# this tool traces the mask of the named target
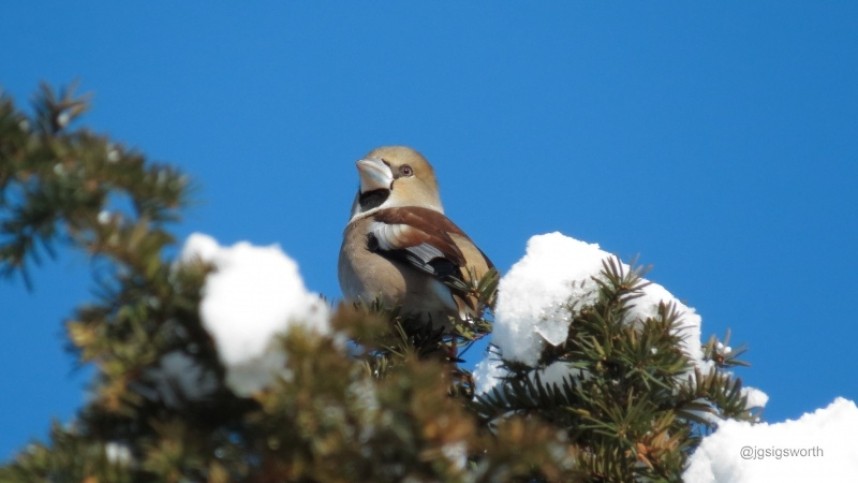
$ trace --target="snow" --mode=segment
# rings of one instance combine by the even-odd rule
[[[564,342],[572,318],[567,309],[578,310],[596,301],[598,286],[593,280],[602,271],[602,261],[614,256],[593,245],[556,233],[533,236],[528,242],[525,256],[500,280],[492,342],[497,348],[477,364],[473,373],[477,394],[483,394],[502,384],[505,374],[502,358],[536,367],[542,350],[549,344],[555,345]],[[858,408],[853,401],[838,398],[827,407],[793,420],[777,423],[756,423],[721,419],[709,412],[700,415],[709,417],[718,428],[705,438],[691,458],[683,479],[692,483],[779,481],[858,481]],[[659,284],[649,283],[628,314],[628,324],[656,315],[660,304],[671,304],[682,318],[682,346],[697,368],[706,374],[713,364],[704,360],[701,342],[701,317]],[[538,371],[544,383],[560,383],[566,376],[587,377],[565,363],[557,362]],[[744,387],[748,409],[765,407],[769,397],[759,389]],[[730,353],[733,349],[722,344],[716,349],[721,353]]]
[[[742,395],[747,397],[747,402],[746,406],[748,409],[757,408],[764,408],[767,403],[769,398],[767,394],[760,390],[752,387],[744,387],[740,390],[742,391]]]
[[[468,461],[467,449],[468,449],[467,445],[465,441],[457,441],[455,442],[448,442],[441,447],[441,453],[453,466],[456,470],[463,470],[466,468]]]
[[[503,378],[508,374],[502,366],[503,362],[498,354],[490,353],[487,357],[476,364],[472,375],[475,386],[475,394],[480,395],[488,392],[503,383]],[[541,382],[545,386],[553,385],[562,386],[564,380],[571,375],[578,378],[590,377],[583,370],[569,367],[568,363],[559,361],[537,371]],[[535,382],[536,373],[530,374],[531,380]]]
[[[589,244],[556,232],[531,237],[527,244],[526,253],[500,281],[492,342],[501,349],[504,358],[534,366],[546,344],[558,345],[566,339],[572,315],[568,309],[571,301],[573,312],[597,302],[598,284],[592,279],[601,275],[603,261],[614,258],[611,253],[601,250],[597,244]],[[700,340],[701,319],[694,310],[684,305],[660,285],[652,283],[643,289],[643,296],[634,301],[634,308],[628,312],[630,322],[656,316],[660,303],[673,303],[683,320],[683,349],[704,372],[709,366],[704,362]],[[629,265],[623,264],[623,270],[630,270]]]
[[[500,281],[492,339],[500,354],[491,353],[475,367],[474,374],[476,394],[484,394],[500,384],[506,374],[501,359],[523,363],[535,367],[544,348],[548,345],[558,345],[566,340],[570,324],[575,312],[595,303],[598,298],[598,285],[593,278],[600,278],[604,260],[617,258],[595,244],[587,243],[555,232],[531,237],[528,241],[525,254]],[[714,363],[704,360],[701,342],[701,318],[694,309],[685,305],[661,285],[647,281],[641,295],[632,302],[633,306],[627,313],[628,324],[657,316],[660,304],[671,304],[681,319],[681,346],[695,366],[704,374],[709,372]],[[560,384],[566,376],[586,377],[587,375],[563,362],[557,362],[538,371],[541,379],[545,384]],[[749,408],[763,408],[769,396],[757,389],[745,388]],[[622,264],[624,272],[632,269],[626,264]]]
[[[188,238],[180,256],[180,262],[188,263],[196,259],[212,264],[215,270],[206,277],[200,311],[203,326],[213,337],[221,360],[226,369],[226,383],[237,395],[248,396],[270,384],[278,375],[283,376],[287,356],[281,349],[277,339],[288,332],[291,327],[300,326],[321,334],[330,334],[329,308],[319,296],[307,291],[301,278],[297,264],[276,245],[261,247],[242,242],[229,247],[221,247],[212,237],[196,233]]]
[[[180,262],[185,263],[190,263],[197,260],[209,263],[213,262],[216,255],[223,249],[213,237],[199,233],[193,233],[188,237],[180,254]]]
[[[763,423],[753,424],[732,420],[723,421],[715,432],[705,437],[691,458],[682,480],[691,483],[780,481],[858,481],[858,408],[854,402],[843,398],[837,398],[828,407],[805,414],[797,420],[769,424]]]
[[[117,163],[120,159],[120,152],[118,148],[112,143],[108,143],[106,147],[106,160],[110,163]]]
[[[643,296],[634,300],[634,308],[628,312],[629,321],[636,320],[644,320],[648,318],[657,316],[660,303],[672,304],[674,308],[680,317],[682,329],[682,348],[692,361],[703,373],[707,373],[711,367],[711,362],[703,361],[703,352],[701,342],[701,333],[702,319],[693,309],[686,306],[661,285],[655,283],[651,283],[643,288]],[[624,269],[629,270],[628,266],[624,264]]]
[[[573,312],[597,302],[598,286],[593,277],[600,277],[604,261],[615,257],[611,253],[601,250],[597,244],[589,244],[556,232],[531,237],[527,244],[526,253],[500,281],[492,341],[500,350],[504,359],[535,366],[543,349],[549,344],[557,345],[565,341],[572,318],[569,307]],[[651,283],[643,289],[643,295],[634,301],[634,308],[628,312],[629,323],[658,315],[659,303],[672,303],[683,320],[683,349],[700,369],[707,373],[710,364],[705,362],[700,341],[701,319],[692,308],[685,306],[661,285]],[[623,264],[624,270],[630,270],[629,265]]]
[[[226,383],[235,393],[246,397],[264,388],[284,372],[288,354],[283,352],[277,338],[297,325],[321,334],[330,334],[328,306],[316,295],[306,290],[296,263],[277,246],[258,247],[242,242],[226,248],[209,236],[195,233],[188,238],[180,256],[180,264],[199,259],[215,267],[205,280],[200,311],[203,326],[212,336],[227,372]],[[598,247],[557,233],[534,236],[528,242],[525,256],[500,281],[492,342],[499,349],[478,363],[473,373],[478,394],[482,394],[503,383],[502,358],[535,366],[544,347],[564,342],[572,319],[568,309],[579,310],[597,301],[598,288],[592,277],[599,277],[603,261],[614,256]],[[839,397],[827,407],[786,422],[753,424],[734,420],[717,420],[718,428],[704,439],[691,458],[683,479],[693,483],[814,480],[823,481],[858,481],[858,407],[851,401]],[[672,303],[683,319],[683,348],[700,369],[707,372],[711,364],[702,360],[701,317],[658,284],[649,284],[629,314],[629,323],[656,315],[660,303]],[[193,394],[204,375],[195,372],[184,354],[178,353],[164,356],[161,368],[178,380],[183,391]],[[559,383],[565,376],[586,377],[560,361],[540,371],[540,377],[547,383]],[[749,408],[764,407],[769,397],[759,389],[743,388]],[[129,458],[121,444],[106,448],[110,461],[123,462]],[[444,456],[459,463],[464,447],[453,445],[444,448]],[[374,398],[367,387],[351,387],[358,398]],[[729,346],[718,348],[729,353]]]
[[[114,441],[110,441],[105,444],[104,448],[105,456],[108,462],[114,465],[121,466],[130,466],[134,461],[131,449],[128,444]]]
[[[108,224],[111,220],[112,216],[111,212],[107,210],[102,210],[98,213],[97,218],[97,220],[99,224],[104,225]]]
[[[595,244],[589,244],[555,233],[530,237],[525,256],[511,268],[499,283],[492,342],[499,347],[505,359],[522,362],[531,366],[536,365],[540,354],[546,343],[556,345],[565,341],[571,320],[566,304],[571,300],[578,300],[580,306],[592,304],[597,299],[596,284],[590,278],[601,270],[603,260],[610,256]]]
[[[502,383],[501,379],[506,371],[501,367],[502,361],[496,352],[489,352],[485,358],[478,362],[472,372],[472,376],[474,380],[476,394],[483,394],[489,392],[497,386]]]

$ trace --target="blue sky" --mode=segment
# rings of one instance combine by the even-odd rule
[[[95,99],[85,124],[186,171],[197,183],[196,203],[176,230],[181,237],[200,230],[223,242],[279,243],[300,265],[308,288],[337,299],[336,256],[357,181],[353,162],[378,144],[408,144],[422,151],[436,166],[446,210],[505,272],[520,256],[530,235],[559,231],[655,267],[649,276],[700,312],[705,336],[733,331],[733,346],[747,342],[752,368],[739,371],[745,382],[770,394],[766,420],[780,421],[829,404],[836,395],[858,400],[854,371],[858,253],[858,10],[856,2],[543,2],[536,5],[507,2],[373,3],[245,2],[240,6],[152,1],[140,6],[101,2],[15,2],[0,9],[0,86],[25,106],[41,80],[62,86],[77,78]],[[63,348],[62,323],[76,305],[91,299],[88,261],[79,253],[66,253],[36,272],[34,292],[28,293],[19,281],[0,281],[0,338],[6,342],[0,358],[0,460],[32,438],[44,436],[52,418],[67,422],[84,402],[89,370],[79,370]]]

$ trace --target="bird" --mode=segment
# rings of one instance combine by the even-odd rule
[[[462,321],[473,320],[481,309],[474,291],[468,289],[495,267],[468,235],[445,215],[434,170],[428,160],[414,149],[404,146],[383,146],[373,150],[356,162],[360,183],[351,210],[351,217],[344,231],[338,264],[338,278],[345,299],[355,302],[370,303],[378,301],[387,308],[399,308],[402,315],[415,317],[448,331],[450,316]]]

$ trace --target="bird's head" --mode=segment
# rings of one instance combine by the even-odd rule
[[[443,213],[438,187],[433,168],[421,154],[411,148],[402,146],[386,146],[375,149],[357,162],[357,167],[360,179],[360,185],[352,210],[352,218],[365,214],[370,211],[380,208],[415,206],[427,208]]]

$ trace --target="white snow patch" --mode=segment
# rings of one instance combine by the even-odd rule
[[[580,369],[574,368],[567,362],[557,361],[541,369],[538,373],[543,386],[547,386],[555,385],[561,388],[565,380],[571,376],[577,379],[587,378],[589,375]]]
[[[763,423],[753,424],[732,420],[723,421],[715,432],[705,438],[690,459],[682,480],[691,483],[781,481],[858,481],[858,444],[855,439],[858,434],[858,408],[853,401],[837,397],[828,407],[805,414],[797,420],[769,424]]]
[[[105,455],[108,462],[114,465],[121,466],[128,466],[133,462],[133,458],[130,446],[128,444],[114,441],[109,441],[104,446]]]
[[[750,409],[757,408],[764,408],[768,402],[769,396],[761,390],[751,387],[743,387],[741,390],[742,395],[747,397],[746,408]]]
[[[98,214],[97,216],[97,220],[99,224],[104,225],[108,224],[111,220],[112,216],[111,212],[107,210],[101,210]]]
[[[277,337],[285,334],[292,326],[299,325],[322,334],[330,334],[329,308],[319,296],[306,290],[296,263],[276,245],[261,247],[242,242],[229,247],[222,247],[211,237],[201,234],[193,234],[187,240],[180,256],[182,262],[198,259],[212,264],[215,270],[208,275],[204,286],[200,312],[203,325],[214,339],[221,360],[227,369],[226,383],[237,395],[248,396],[270,384],[277,374],[283,374],[286,357],[277,342]]]
[[[661,285],[650,282],[643,290],[643,295],[633,301],[634,308],[628,312],[628,321],[641,320],[657,316],[660,304],[672,304],[680,318],[681,322],[682,348],[692,361],[705,375],[712,366],[711,362],[704,361],[701,343],[701,330],[702,320],[695,310],[686,306]],[[624,269],[629,270],[630,266],[623,264]]]
[[[569,302],[574,303],[574,310],[593,305],[598,299],[598,285],[592,278],[600,277],[603,261],[615,258],[611,253],[601,250],[597,244],[589,244],[556,232],[530,237],[525,254],[500,281],[492,342],[499,347],[505,359],[517,361],[534,366],[546,344],[557,345],[565,341],[571,321]],[[661,285],[652,283],[643,288],[643,295],[634,301],[634,308],[628,313],[629,321],[657,316],[660,303],[672,303],[683,319],[683,349],[702,370],[707,371],[709,366],[703,362],[700,335],[701,318],[694,310],[684,305]],[[627,264],[622,264],[624,270],[631,270]]]
[[[193,233],[188,237],[182,250],[179,256],[180,263],[190,263],[198,260],[209,263],[213,263],[215,256],[223,249],[213,237],[200,233]]]
[[[450,461],[454,468],[460,470],[464,470],[467,465],[467,444],[463,441],[458,441],[456,442],[450,442],[443,445],[441,449],[441,452],[448,461]]]
[[[491,391],[504,383],[503,379],[509,374],[502,366],[503,362],[496,353],[490,353],[487,357],[477,363],[472,374],[475,386],[475,395],[482,395]],[[561,388],[563,383],[570,375],[579,379],[589,377],[583,370],[571,367],[569,363],[561,361],[557,361],[530,374],[531,381],[535,381],[537,373],[543,386],[556,385]]]
[[[579,307],[593,304],[597,298],[596,285],[590,277],[599,273],[604,259],[610,256],[595,244],[589,244],[555,233],[530,237],[525,256],[512,267],[499,283],[498,296],[492,342],[499,347],[505,359],[519,361],[532,366],[536,364],[545,344],[559,345],[566,339],[571,318],[566,306],[569,301],[577,301]]]
[[[106,160],[110,163],[115,163],[119,161],[120,157],[120,153],[116,146],[112,143],[108,143],[106,147]]]
[[[490,391],[502,382],[501,377],[507,372],[501,367],[502,361],[496,352],[489,352],[486,357],[477,363],[472,373],[475,386],[475,394],[478,395],[486,393]]]
[[[492,343],[497,346],[503,359],[535,366],[546,344],[557,345],[565,342],[574,312],[593,305],[598,299],[598,285],[593,278],[600,278],[604,260],[617,259],[614,255],[599,248],[598,244],[590,244],[556,232],[531,237],[527,244],[526,253],[500,281],[492,339]],[[642,295],[634,300],[627,315],[629,324],[658,316],[659,304],[672,305],[681,318],[680,332],[682,348],[701,372],[706,375],[714,364],[710,361],[704,361],[701,340],[701,318],[694,310],[681,302],[661,285],[649,282],[642,290]],[[474,372],[477,395],[487,392],[497,385],[505,374],[497,355],[491,353],[477,365]],[[554,365],[541,371],[540,377],[558,383],[567,375],[582,377],[581,371],[565,365]],[[756,389],[748,403],[763,407],[768,396]],[[627,272],[632,268],[622,263],[623,270]]]

